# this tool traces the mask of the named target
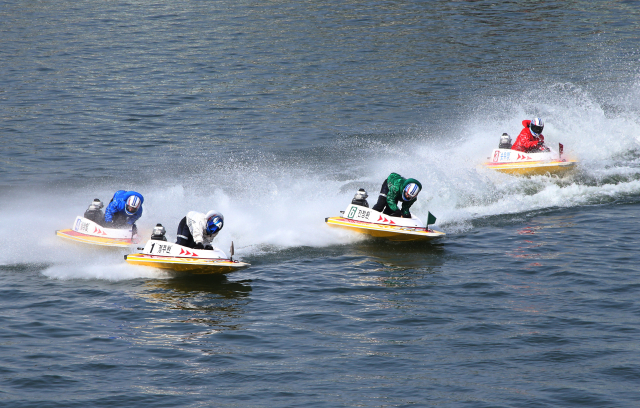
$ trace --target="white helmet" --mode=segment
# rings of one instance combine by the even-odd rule
[[[127,200],[125,207],[125,212],[129,215],[134,215],[139,209],[142,203],[141,198],[135,195],[131,195]]]
[[[530,121],[529,129],[534,136],[539,137],[541,134],[543,130],[544,126],[543,120],[541,118],[537,117]]]
[[[420,190],[419,186],[415,183],[409,183],[404,189],[402,197],[404,201],[409,201],[415,198],[419,194]]]

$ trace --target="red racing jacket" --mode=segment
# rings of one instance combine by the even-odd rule
[[[535,137],[530,131],[529,126],[532,120],[523,120],[521,124],[525,127],[520,133],[511,148],[511,149],[523,152],[527,152],[529,153],[544,150],[544,137],[541,133],[539,137]],[[542,141],[542,144],[537,144]]]

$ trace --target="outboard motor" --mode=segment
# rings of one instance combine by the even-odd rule
[[[154,228],[152,232],[151,239],[152,240],[168,241],[167,240],[165,235],[166,233],[166,229],[161,225],[163,224],[158,223]]]
[[[510,136],[506,133],[503,133],[501,137],[500,138],[499,148],[502,149],[511,149],[512,145],[512,141]]]
[[[366,199],[368,196],[367,192],[362,188],[360,188],[356,194],[355,194],[351,204],[357,205],[365,207],[369,207],[368,203]]]
[[[102,226],[104,219],[104,214],[102,210],[104,204],[97,198],[93,200],[93,201],[85,212],[84,214],[84,218],[88,219]]]

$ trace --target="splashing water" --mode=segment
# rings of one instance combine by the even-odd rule
[[[318,247],[355,242],[363,238],[325,226],[324,217],[337,215],[345,208],[358,188],[363,187],[368,191],[370,204],[376,201],[380,185],[391,171],[419,179],[425,186],[411,212],[424,219],[428,210],[438,217],[437,227],[451,234],[469,230],[474,219],[505,214],[514,214],[553,208],[598,204],[623,199],[636,199],[640,193],[640,163],[638,121],[640,87],[636,84],[621,98],[599,101],[587,92],[567,84],[559,84],[548,88],[542,103],[530,103],[532,95],[524,95],[517,100],[484,101],[475,106],[474,112],[458,123],[426,130],[383,135],[348,135],[328,147],[281,156],[247,153],[228,154],[201,169],[143,185],[108,185],[74,188],[68,186],[35,192],[4,191],[0,217],[0,263],[46,262],[52,265],[46,274],[58,278],[128,279],[148,275],[149,271],[124,264],[120,255],[68,243],[54,236],[54,230],[70,227],[76,215],[81,215],[94,196],[108,202],[115,189],[135,189],[145,195],[144,216],[138,223],[144,240],[156,223],[163,223],[170,239],[174,239],[178,222],[189,211],[217,210],[225,214],[225,227],[214,244],[226,250],[233,240],[239,257],[293,247],[307,246]],[[505,131],[515,139],[522,127],[521,120],[541,116],[546,124],[544,134],[548,145],[564,144],[566,154],[579,160],[579,172],[564,179],[548,177],[517,178],[480,168]]]

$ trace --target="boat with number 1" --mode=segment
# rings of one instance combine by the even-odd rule
[[[125,255],[124,259],[130,264],[158,268],[178,272],[185,272],[195,274],[225,274],[249,267],[250,264],[232,259],[235,250],[232,242],[229,257],[221,249],[214,247],[210,249],[195,249],[166,241],[164,227],[159,223],[154,229],[151,239],[146,244],[144,248],[137,248],[143,252]]]

